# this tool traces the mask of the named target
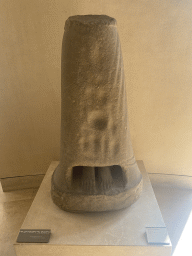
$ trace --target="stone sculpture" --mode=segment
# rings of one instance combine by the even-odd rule
[[[142,176],[135,160],[131,143],[128,123],[126,89],[124,78],[124,73],[120,42],[115,19],[105,15],[78,15],[69,17],[66,22],[62,48],[61,85],[61,139],[60,162],[52,176],[52,182],[51,193],[53,202],[62,209],[67,211],[78,212],[86,211],[90,212],[115,210],[127,207],[137,200],[142,190]]]

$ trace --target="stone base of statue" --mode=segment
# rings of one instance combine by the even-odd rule
[[[79,189],[79,193],[77,193],[78,189],[78,183],[76,182],[74,190],[70,191],[66,191],[64,192],[59,190],[54,183],[53,175],[51,181],[51,195],[54,203],[63,210],[73,212],[96,212],[116,210],[122,209],[128,207],[137,201],[142,191],[142,186],[143,182],[141,174],[134,182],[131,182],[131,186],[127,186],[127,188],[123,187],[119,181],[114,179],[113,186],[109,189],[98,195],[97,193],[91,194],[82,193],[81,186]],[[138,168],[136,162],[128,169],[133,169],[134,171]]]
[[[148,176],[146,172],[142,161],[136,161],[143,177],[143,191],[140,197],[134,204],[127,208],[118,211],[86,213],[75,213],[63,211],[53,203],[51,196],[50,185],[53,172],[57,166],[59,162],[52,162],[47,172],[36,196],[26,217],[21,229],[51,229],[51,235],[48,243],[19,243],[15,242],[14,246],[17,256],[59,256],[63,255],[68,256],[97,256],[108,255],[112,256],[121,255],[147,256],[151,255],[156,256],[171,256],[171,243],[168,234],[164,242],[159,230],[166,230],[166,228]],[[150,241],[150,234],[153,240]],[[151,229],[148,234],[149,228]]]

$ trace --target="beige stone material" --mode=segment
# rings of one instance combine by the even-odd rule
[[[53,175],[52,180],[52,197],[54,202],[63,209],[69,211],[105,211],[119,209],[129,206],[137,200],[142,190],[142,176],[139,170],[134,156],[130,138],[127,110],[127,99],[122,55],[116,20],[106,15],[79,15],[69,17],[65,24],[65,28],[62,51],[61,96],[62,101],[61,110],[61,146],[60,163]]]

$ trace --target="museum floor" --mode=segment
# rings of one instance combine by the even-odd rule
[[[173,187],[163,186],[163,184],[157,184],[153,182],[152,185],[162,214],[165,222],[167,226],[170,238],[172,242],[173,248],[172,256],[185,256],[192,255],[192,245],[191,241],[192,233],[192,190],[177,188],[179,187]],[[0,256],[16,256],[13,248],[13,244],[17,234],[31,205],[34,198],[38,190],[39,189],[27,189],[10,192],[3,193],[1,185],[0,188]]]

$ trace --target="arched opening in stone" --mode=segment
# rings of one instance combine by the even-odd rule
[[[123,189],[126,183],[126,178],[122,168],[120,165],[113,165],[111,166],[96,167],[88,166],[76,166],[72,168],[72,186],[74,191],[77,192],[85,194],[104,194],[109,193],[113,194]]]

